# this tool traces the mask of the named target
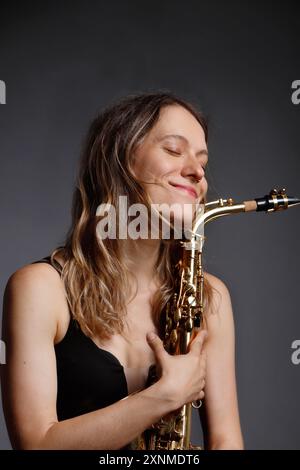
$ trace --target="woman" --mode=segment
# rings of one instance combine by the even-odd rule
[[[197,334],[187,355],[171,356],[165,351],[159,335],[160,313],[171,295],[174,280],[170,262],[176,257],[174,240],[144,238],[100,237],[97,230],[101,217],[95,215],[101,203],[111,203],[120,213],[120,196],[127,196],[128,205],[136,203],[176,204],[180,207],[204,201],[207,191],[205,168],[207,161],[207,127],[203,116],[188,103],[170,93],[147,93],[129,96],[103,111],[92,123],[84,146],[73,203],[73,220],[64,245],[53,251],[51,256],[20,268],[8,279],[4,299],[3,339],[6,343],[7,363],[2,372],[3,401],[7,425],[13,447],[19,449],[117,449],[125,447],[160,418],[176,410],[186,403],[197,400],[205,398],[201,411],[206,449],[243,449],[243,441],[240,426],[236,391],[234,353],[234,325],[229,292],[224,283],[213,275],[205,273],[205,328]],[[152,385],[146,387],[149,366],[156,363],[160,378]],[[183,216],[175,212],[171,223]]]

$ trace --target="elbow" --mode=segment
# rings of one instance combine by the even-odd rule
[[[49,437],[49,433],[51,434],[52,428],[58,423],[52,423],[47,430],[41,431],[37,433],[27,432],[23,432],[18,434],[16,433],[12,436],[10,436],[10,439],[13,450],[49,450],[54,449],[52,441]]]

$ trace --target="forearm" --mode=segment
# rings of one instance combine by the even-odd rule
[[[205,450],[244,450],[244,446],[234,442],[224,442],[220,444],[207,449]]]
[[[223,438],[210,442],[206,450],[244,450],[244,445],[242,436],[239,436],[231,437],[228,436]]]
[[[127,445],[152,424],[158,421],[160,417],[165,415],[174,409],[174,405],[172,401],[160,393],[160,387],[158,382],[150,387],[102,409],[53,424],[39,444],[36,448],[43,449],[119,449]]]

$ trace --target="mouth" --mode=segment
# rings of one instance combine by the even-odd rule
[[[198,198],[198,195],[195,189],[191,187],[178,184],[172,183],[169,182],[170,185],[176,189],[187,194],[193,198],[194,199]]]

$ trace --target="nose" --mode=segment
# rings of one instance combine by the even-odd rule
[[[201,181],[205,174],[205,170],[202,166],[199,160],[194,156],[189,154],[185,156],[184,164],[182,170],[182,176],[192,178],[197,182]]]

